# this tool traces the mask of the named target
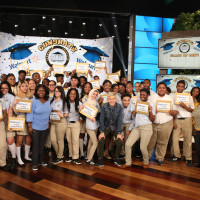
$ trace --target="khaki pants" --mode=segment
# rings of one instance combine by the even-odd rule
[[[97,149],[98,142],[97,138],[97,134],[98,128],[95,130],[91,130],[86,128],[88,135],[89,133],[90,138],[88,143],[87,154],[87,159],[90,161],[92,159],[96,149]]]
[[[2,167],[6,165],[6,151],[7,153],[6,144],[6,137],[5,126],[4,121],[1,121],[0,124],[0,166]]]
[[[170,120],[170,121],[164,124],[153,124],[153,134],[150,140],[148,147],[149,157],[153,156],[152,155],[153,150],[156,145],[155,153],[156,159],[159,160],[163,161],[166,154],[167,147],[168,143],[173,127],[173,120]]]
[[[121,150],[120,155],[125,155],[125,144],[127,139],[126,136],[126,132],[129,130],[130,124],[124,124],[123,122],[122,126],[122,130],[124,134],[124,137]]]
[[[152,126],[152,124],[148,125],[138,126],[140,127],[135,127],[131,132],[125,144],[125,151],[126,155],[125,157],[126,165],[131,165],[132,161],[132,154],[131,156],[132,151],[132,147],[136,141],[140,138],[140,149],[143,155],[144,163],[147,164],[149,163],[149,158],[147,148],[148,145],[151,137],[153,133]]]
[[[64,150],[64,140],[66,129],[66,119],[64,118],[60,120],[62,121],[60,122],[53,122],[51,123],[50,134],[51,142],[53,147],[56,153],[57,157],[58,158],[62,158]]]
[[[174,156],[179,158],[181,157],[179,145],[179,141],[181,130],[183,133],[183,139],[184,137],[183,145],[183,149],[184,155],[187,161],[188,160],[192,160],[192,119],[190,118],[186,118],[184,119],[176,119],[175,121],[177,125],[177,129],[175,130],[173,130],[173,137],[172,139],[174,152]]]
[[[75,123],[70,123],[66,125],[66,136],[68,143],[69,153],[69,157],[72,157],[72,159],[78,159],[79,157],[79,143],[80,127],[80,122],[78,121]]]
[[[51,143],[50,132],[51,124],[49,129],[48,127],[47,134],[45,141],[45,147],[47,148],[51,148]]]

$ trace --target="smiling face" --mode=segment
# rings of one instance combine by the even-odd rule
[[[76,88],[79,82],[77,79],[73,78],[71,80],[71,88]]]
[[[117,84],[113,89],[113,92],[118,93],[119,92],[119,88]]]
[[[74,102],[76,98],[76,91],[74,90],[72,90],[69,95],[69,98],[71,102]]]
[[[7,84],[3,84],[1,87],[1,91],[3,95],[7,94],[9,90],[9,88]]]
[[[199,96],[199,90],[200,89],[197,88],[193,89],[192,94],[193,97],[196,98]]]
[[[141,101],[146,102],[148,100],[148,96],[149,96],[146,92],[142,91],[140,93],[140,97]]]
[[[126,89],[127,93],[132,94],[133,92],[133,88],[132,83],[131,85],[130,83],[126,85]]]
[[[45,97],[45,89],[42,87],[40,87],[37,92],[37,93],[39,97],[40,99],[41,97],[41,99]]]
[[[89,94],[89,93],[91,90],[92,89],[89,83],[87,83],[84,88],[84,92],[85,94]]]
[[[160,96],[164,96],[166,93],[167,89],[165,85],[164,84],[160,84],[157,88],[158,95]]]
[[[58,89],[57,87],[55,90],[55,97],[57,98],[61,97],[61,93]]]
[[[92,101],[93,100],[97,99],[98,95],[98,92],[96,91],[94,91],[91,96]]]
[[[32,80],[31,81],[30,79],[29,84],[28,86],[30,90],[35,90],[36,86],[35,82]]]
[[[124,98],[123,96],[122,103],[125,108],[127,108],[129,106],[131,99],[130,97],[126,96]]]
[[[139,92],[140,90],[140,83],[135,83],[135,88],[136,92]]]
[[[7,79],[7,80],[12,88],[13,86],[14,88],[16,81],[15,76],[9,76]]]
[[[34,73],[32,79],[37,83],[35,84],[39,84],[41,80],[40,74],[38,73]]]
[[[26,83],[23,83],[20,87],[21,92],[23,93],[27,93],[28,89],[28,87]]]
[[[110,92],[111,90],[111,86],[110,82],[108,82],[104,84],[103,87],[105,92]]]
[[[108,97],[108,101],[111,107],[113,107],[115,104],[117,100],[116,96],[114,95]]]
[[[177,88],[177,92],[180,93],[182,93],[183,92],[185,88],[185,84],[181,83],[178,83],[176,87]]]

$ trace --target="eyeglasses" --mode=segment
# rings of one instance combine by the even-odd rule
[[[59,92],[61,91],[55,90],[55,92]]]
[[[1,90],[8,90],[10,88],[1,88]]]

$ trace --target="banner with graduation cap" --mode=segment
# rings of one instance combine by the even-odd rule
[[[178,38],[160,39],[159,42],[159,63],[158,67],[164,69],[170,68],[175,69],[199,69],[200,67],[200,37],[190,37],[186,38]]]
[[[70,72],[74,69],[76,69],[76,63],[87,63],[94,76],[97,75],[100,77],[100,81],[101,85],[106,78],[106,74],[105,70],[95,69],[95,61],[106,61],[107,73],[112,73],[113,43],[113,37],[95,39],[95,40],[82,39],[62,38],[39,37],[25,36],[16,35],[16,36],[6,33],[0,32],[0,74],[5,73],[14,73],[18,80],[18,72],[19,66],[28,66],[28,76],[31,71],[43,71],[43,75],[54,65],[64,66],[64,71]],[[54,73],[48,78],[55,81]]]
[[[171,89],[172,93],[176,93],[177,90],[176,87],[178,81],[183,80],[185,83],[185,87],[184,92],[190,93],[191,89],[194,87],[200,87],[200,75],[165,75],[157,74],[157,85],[159,82],[163,82]]]

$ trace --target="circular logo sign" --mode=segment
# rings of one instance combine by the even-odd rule
[[[52,47],[47,51],[46,56],[46,60],[47,64],[51,67],[55,64],[62,65],[66,66],[68,64],[70,57],[69,59],[69,54],[67,50],[63,47],[59,46],[54,46]]]
[[[180,44],[179,48],[180,52],[185,53],[187,53],[190,49],[190,45],[187,43],[183,43],[181,44]]]

